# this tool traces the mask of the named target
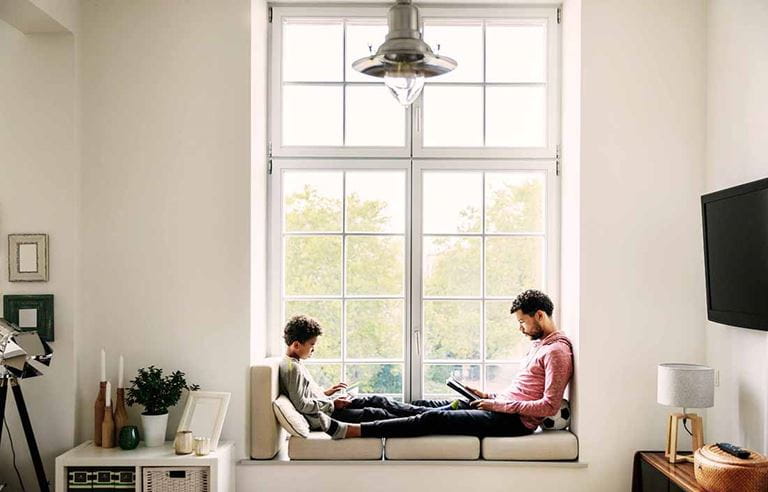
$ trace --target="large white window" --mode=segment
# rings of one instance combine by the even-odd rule
[[[328,385],[340,380],[360,382],[362,393],[377,393],[408,400],[449,396],[444,380],[451,374],[492,392],[502,388],[512,379],[527,346],[508,310],[512,300],[521,290],[539,287],[558,299],[559,241],[557,157],[559,116],[557,48],[558,30],[555,9],[453,9],[420,7],[426,41],[437,51],[459,60],[456,71],[429,81],[421,97],[407,110],[398,104],[379,80],[354,72],[350,62],[377,48],[386,33],[386,8],[275,7],[273,12],[270,114],[271,173],[270,180],[270,322],[273,353],[284,351],[280,336],[285,320],[296,313],[318,318],[326,331],[308,365],[320,383]]]

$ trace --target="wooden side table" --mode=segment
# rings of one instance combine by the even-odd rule
[[[145,467],[208,467],[209,485],[209,492],[234,492],[234,445],[232,441],[220,441],[217,449],[205,456],[185,455],[175,455],[172,441],[166,442],[163,446],[147,448],[141,443],[135,450],[123,450],[118,447],[106,449],[94,446],[92,441],[87,441],[59,456],[55,459],[55,491],[60,492],[68,491],[68,468],[79,469],[86,468],[103,469],[115,468],[134,472],[135,487],[121,488],[125,491],[142,492],[142,472]]]
[[[668,462],[663,452],[639,451],[635,454],[634,461],[632,487],[632,492],[707,492],[699,486],[695,478],[693,464],[687,462],[672,464]]]

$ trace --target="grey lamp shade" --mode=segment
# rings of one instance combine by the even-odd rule
[[[690,408],[706,408],[714,406],[714,370],[710,367],[694,364],[667,363],[658,365],[657,403],[668,406]]]

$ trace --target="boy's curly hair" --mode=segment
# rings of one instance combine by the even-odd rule
[[[521,310],[525,315],[532,316],[536,311],[541,310],[551,317],[554,309],[551,299],[545,294],[538,290],[531,289],[525,291],[518,295],[511,306],[510,313],[514,314],[516,311]]]
[[[291,345],[295,340],[302,344],[310,339],[322,335],[322,329],[318,321],[311,317],[303,315],[297,315],[290,318],[286,324],[284,330],[284,340],[287,345]]]

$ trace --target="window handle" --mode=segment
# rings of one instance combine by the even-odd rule
[[[416,329],[414,332],[415,344],[416,342],[417,355],[421,356],[421,330]]]

